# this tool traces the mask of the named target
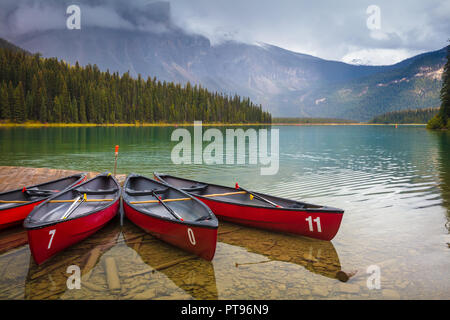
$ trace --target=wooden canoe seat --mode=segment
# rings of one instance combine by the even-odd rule
[[[190,187],[186,188],[182,188],[180,189],[186,192],[201,191],[202,191],[208,187],[208,185],[204,184],[202,185],[194,185]]]
[[[78,188],[74,190],[78,192],[81,194],[88,194],[97,195],[112,194],[117,192],[120,190],[117,188],[101,190],[93,190]]]
[[[161,194],[167,192],[169,188],[159,189],[146,190],[138,191],[134,190],[127,188],[126,187],[125,192],[128,194],[132,196],[139,196],[152,195],[153,193],[157,194]]]
[[[297,209],[305,208],[305,205],[303,204],[296,203],[289,205],[288,208],[299,208]]]
[[[60,191],[58,190],[51,190],[33,189],[27,189],[23,192],[26,196],[31,197],[48,197]]]

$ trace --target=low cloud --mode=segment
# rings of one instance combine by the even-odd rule
[[[0,36],[10,39],[24,34],[66,28],[66,20],[68,16],[66,10],[68,6],[74,4],[80,6],[81,14],[82,27],[95,27],[108,28],[122,30],[129,30],[155,32],[164,32],[170,30],[173,26],[170,19],[170,6],[169,2],[156,1],[133,1],[127,2],[115,0],[109,1],[104,0],[90,1],[85,0],[68,3],[61,1],[49,0],[21,0],[17,1],[3,0],[0,4]]]
[[[239,40],[250,42],[266,42],[291,50],[318,56],[325,59],[340,60],[347,59],[349,55],[361,54],[361,60],[370,60],[377,64],[394,63],[401,57],[438,49],[444,47],[450,35],[450,2],[435,0],[424,1],[418,0],[399,1],[385,0],[364,0],[360,1],[344,0],[339,1],[255,0],[234,0],[220,1],[198,0],[173,0],[173,15],[176,21],[186,29],[203,34],[216,42],[226,39],[227,31],[234,33]],[[368,13],[367,9],[371,4],[380,8],[381,30],[370,30],[367,26]],[[384,55],[377,60],[376,53],[392,53],[392,59]]]
[[[213,45],[229,40],[234,40],[250,43],[268,43],[298,52],[314,55],[325,59],[347,61],[370,61],[375,64],[386,64],[395,63],[398,59],[445,46],[450,34],[450,2],[435,0],[424,1],[418,0],[401,1],[381,0],[374,2],[366,0],[356,1],[349,0],[333,1],[263,0],[232,0],[222,1],[200,0],[170,0],[170,2],[141,0],[80,0],[67,2],[58,0],[2,0],[0,4],[0,36],[12,40],[17,36],[34,32],[65,28],[66,11],[67,5],[74,4],[80,5],[82,17],[82,27],[98,27],[159,33],[182,29],[186,32],[200,34],[209,38]],[[366,11],[371,4],[380,7],[381,30],[370,30],[367,26],[368,13]]]
[[[360,50],[357,50],[350,52],[343,57],[341,61],[352,64],[365,65],[390,65],[404,60],[410,57],[412,53],[414,55],[421,53],[419,52],[414,52],[410,50],[398,49],[364,49]]]

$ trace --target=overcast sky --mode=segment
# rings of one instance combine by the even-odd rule
[[[348,62],[358,58],[364,62],[370,61],[375,64],[390,64],[419,53],[443,48],[450,37],[450,1],[446,0],[386,0],[352,0],[325,1],[321,0],[226,0],[222,1],[206,0],[172,0],[172,13],[176,21],[187,29],[204,34],[214,41],[220,41],[227,36],[245,41],[260,41],[276,45],[291,50],[317,56],[323,58]],[[373,10],[366,11],[371,4],[379,7],[379,25],[373,24]],[[368,18],[370,27],[366,26]]]
[[[322,58],[347,62],[358,62],[374,64],[391,64],[422,52],[440,49],[446,45],[450,35],[450,1],[425,0],[335,0],[331,1],[311,0],[307,1],[297,0],[171,0],[171,14],[174,24],[191,33],[199,33],[208,37],[213,44],[229,39],[253,43],[264,42],[298,52],[314,55]],[[81,8],[83,26],[93,25],[123,29],[155,30],[164,31],[164,27],[145,18],[145,5],[153,1],[141,0],[81,0],[73,1],[51,0],[0,0],[0,36],[6,37],[38,30],[46,30],[65,26],[65,17],[61,13],[69,4],[79,4]]]

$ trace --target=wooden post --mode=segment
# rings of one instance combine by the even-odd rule
[[[115,148],[115,158],[114,173],[113,172],[114,176],[115,177],[116,177],[116,173],[117,163],[118,155],[119,145],[116,145]]]

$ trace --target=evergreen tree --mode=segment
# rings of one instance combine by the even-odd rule
[[[82,123],[87,123],[86,112],[86,108],[85,103],[83,95],[80,99],[79,108],[79,121]]]
[[[33,99],[33,103],[29,111],[30,115],[29,116],[30,119],[37,120],[39,117],[39,110],[41,102],[38,81],[36,74],[33,77],[32,81],[31,92]]]
[[[59,102],[61,106],[61,121],[64,122],[70,122],[70,120],[72,113],[72,107],[71,100],[66,82],[63,76],[60,76],[59,81],[61,81],[61,88],[59,96]]]
[[[86,123],[129,122],[169,122],[173,123],[200,120],[207,122],[270,122],[272,117],[259,106],[252,103],[250,99],[210,92],[200,86],[188,83],[184,86],[151,78],[145,80],[140,77],[133,79],[127,72],[121,76],[117,73],[101,72],[96,65],[81,67],[77,63],[74,68],[56,58],[46,59],[39,56],[0,48],[0,118],[20,122],[27,120],[38,120],[42,122],[81,122]]]
[[[26,119],[25,104],[25,100],[23,87],[22,82],[20,82],[14,91],[14,92],[13,119],[15,122],[20,123],[24,122]]]
[[[6,82],[3,82],[0,89],[0,119],[9,119],[11,118],[10,111],[9,98],[8,93],[8,89],[5,83]]]
[[[47,107],[47,98],[42,89],[41,91],[40,100],[39,117],[39,121],[42,123],[46,123],[48,119],[47,118],[47,112],[48,114]]]
[[[447,48],[447,61],[444,67],[443,77],[442,75],[443,82],[440,94],[441,102],[440,112],[439,114],[444,122],[448,127],[450,116],[450,44]]]
[[[14,88],[11,80],[8,83],[7,90],[9,101],[9,108],[10,112],[9,112],[11,121],[12,120],[14,120],[14,106],[15,102],[14,97]]]
[[[32,113],[32,112],[34,105],[33,96],[31,92],[32,91],[28,91],[25,101],[25,118],[28,119],[33,119],[34,121],[34,117]]]
[[[440,108],[439,113],[430,120],[427,125],[427,129],[443,129],[445,128],[450,129],[450,44],[447,48],[447,61],[444,67],[444,71],[442,77],[443,82],[440,93],[441,104]]]
[[[61,100],[59,96],[55,96],[53,106],[53,121],[57,123],[61,123],[62,121],[62,109]]]
[[[71,103],[71,122],[76,123],[80,122],[79,121],[78,114],[78,104],[76,99],[74,98]]]

